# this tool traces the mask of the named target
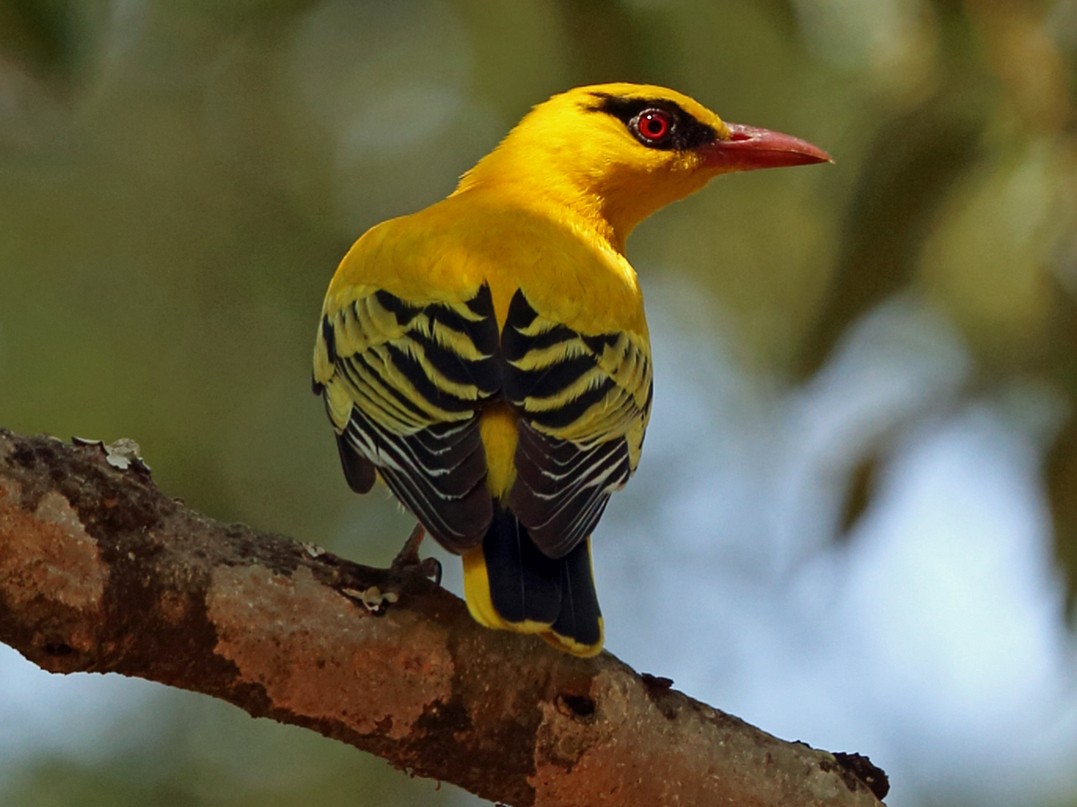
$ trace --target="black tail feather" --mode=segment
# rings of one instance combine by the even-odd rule
[[[483,554],[488,577],[491,602],[500,617],[508,623],[528,622],[549,625],[551,632],[575,645],[597,649],[602,640],[601,616],[593,581],[588,540],[583,541],[561,558],[550,558],[541,552],[512,512],[498,508],[483,543]]]
[[[561,636],[569,637],[579,644],[591,646],[602,642],[602,630],[600,622],[600,611],[594,584],[589,544],[589,540],[585,539],[559,561],[562,585],[561,608],[557,619],[551,626],[552,631]]]
[[[530,539],[525,529],[511,512],[498,509],[484,540],[483,549],[489,580],[491,600],[499,615],[508,622],[533,621],[549,625],[556,619],[560,608],[561,590],[559,562],[544,556]]]

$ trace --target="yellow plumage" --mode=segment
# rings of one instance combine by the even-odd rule
[[[625,240],[636,223],[666,204],[691,193],[720,172],[827,160],[825,153],[792,137],[725,123],[690,98],[662,87],[609,83],[561,93],[532,110],[495,150],[463,176],[454,194],[420,212],[382,223],[361,236],[342,261],[327,291],[314,352],[314,388],[323,395],[350,485],[364,493],[379,475],[440,543],[463,556],[466,598],[473,617],[487,626],[538,634],[570,653],[589,656],[602,648],[602,624],[591,574],[590,534],[612,492],[622,486],[637,466],[650,409],[652,371],[647,328],[637,276],[623,254]]]

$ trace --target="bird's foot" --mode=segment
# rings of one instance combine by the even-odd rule
[[[370,586],[364,589],[358,589],[349,587],[341,588],[340,593],[355,602],[362,604],[370,613],[379,615],[383,614],[388,607],[399,600],[399,594],[395,590],[383,591],[377,586]]]
[[[425,578],[432,579],[436,585],[440,585],[442,573],[441,563],[435,558],[431,557],[421,559],[419,555],[419,549],[425,535],[425,531],[421,524],[417,524],[391,564],[390,569],[396,575],[418,574]]]
[[[423,559],[419,557],[419,549],[425,534],[423,527],[417,524],[389,567],[389,586],[384,590],[378,586],[371,586],[361,590],[354,588],[344,588],[340,591],[350,599],[361,604],[374,614],[382,614],[390,606],[399,601],[400,591],[405,585],[405,578],[415,575],[434,580],[435,584],[440,585],[442,568],[440,563],[436,558],[430,557]]]

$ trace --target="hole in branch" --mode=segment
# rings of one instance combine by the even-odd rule
[[[594,700],[588,696],[584,695],[562,694],[559,699],[561,703],[569,713],[580,718],[590,718],[595,714],[596,706]]]

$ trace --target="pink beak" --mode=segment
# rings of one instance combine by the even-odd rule
[[[789,135],[760,128],[738,124],[726,123],[731,135],[729,139],[717,141],[698,149],[703,156],[703,165],[708,167],[723,168],[729,171],[743,171],[777,167],[793,166],[833,161],[828,153],[806,141]]]

